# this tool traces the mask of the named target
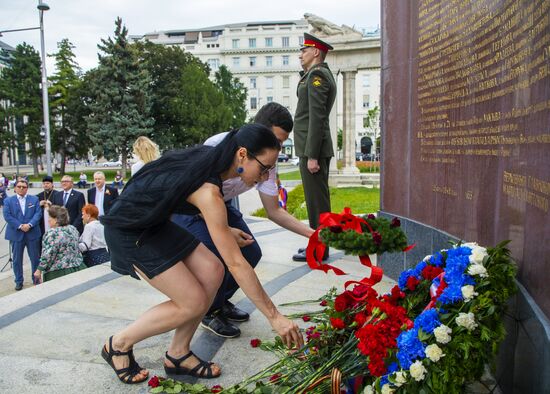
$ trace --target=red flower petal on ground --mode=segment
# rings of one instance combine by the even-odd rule
[[[155,388],[159,386],[160,385],[160,381],[158,377],[158,376],[154,375],[148,382],[148,386]]]
[[[338,329],[343,329],[345,328],[345,324],[343,320],[338,318],[330,318],[331,325],[335,328]]]
[[[311,317],[307,315],[304,315],[302,318],[303,321],[306,322],[310,321],[311,319]]]
[[[419,280],[415,277],[414,276],[410,276],[407,280],[406,284],[407,288],[411,291],[414,291],[419,283]]]
[[[281,378],[281,374],[277,373],[273,375],[269,378],[269,381],[274,384],[276,384],[279,380]]]
[[[322,300],[320,303],[320,306],[326,306],[328,304],[326,300]]]
[[[212,393],[220,393],[223,389],[224,388],[220,385],[216,385],[212,387],[211,390]]]
[[[257,339],[252,339],[250,342],[251,347],[256,348],[260,346],[262,342],[260,341],[262,340],[255,338]]]

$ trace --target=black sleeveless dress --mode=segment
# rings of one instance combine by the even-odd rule
[[[221,190],[222,182],[218,174],[210,175],[204,180],[193,178],[189,173],[189,160],[174,163],[161,159],[150,169],[145,166],[129,181],[120,196],[113,204],[108,215],[101,217],[100,221],[104,224],[105,239],[111,255],[111,268],[118,273],[140,279],[135,271],[134,265],[150,279],[168,269],[191,254],[200,242],[190,233],[170,220],[170,216],[175,213],[190,215],[194,215],[200,212],[196,207],[187,202],[186,198],[206,182],[216,185]],[[181,177],[188,177],[188,181]]]

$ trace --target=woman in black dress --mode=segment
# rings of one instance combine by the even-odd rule
[[[221,190],[223,180],[239,176],[249,186],[266,179],[269,171],[276,163],[280,146],[272,131],[262,125],[252,124],[232,132],[216,147],[201,146],[181,151],[170,152],[159,159],[145,165],[127,184],[123,192],[113,204],[109,214],[100,218],[105,227],[105,238],[111,254],[111,267],[117,272],[143,279],[171,299],[148,310],[134,322],[108,340],[102,350],[102,355],[115,371],[119,379],[125,383],[138,383],[147,379],[148,371],[139,366],[133,356],[133,345],[145,339],[175,329],[174,337],[166,353],[164,367],[167,374],[189,375],[201,378],[212,378],[221,375],[219,365],[201,360],[190,351],[190,342],[197,327],[210,305],[223,279],[224,267],[218,258],[188,232],[170,221],[170,216],[174,213],[203,215],[213,240],[233,276],[245,293],[263,314],[288,346],[295,344],[301,347],[304,342],[298,326],[280,313],[262,287],[254,271],[241,254],[239,247],[227,224],[226,209]]]

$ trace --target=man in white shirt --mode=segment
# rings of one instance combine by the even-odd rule
[[[82,213],[82,209],[85,204],[85,199],[83,193],[73,189],[74,184],[72,176],[64,175],[61,180],[62,191],[58,195],[54,204],[57,205],[64,206],[68,211],[70,220],[70,224],[74,226],[79,232],[81,235],[83,230]]]
[[[108,213],[112,204],[118,197],[118,191],[116,188],[105,185],[106,180],[105,175],[102,171],[96,171],[94,174],[94,179],[95,187],[91,188],[87,192],[88,203],[93,204],[98,208],[100,217]]]
[[[227,268],[224,280],[209,311],[203,319],[201,325],[215,334],[227,338],[233,338],[240,335],[240,329],[229,321],[240,322],[246,321],[250,318],[247,313],[235,307],[229,300],[239,287]],[[222,188],[227,209],[228,222],[245,258],[253,268],[257,265],[262,256],[261,249],[254,239],[240,212],[229,203],[231,199],[250,189],[242,180],[238,177],[224,181]],[[270,220],[287,229],[305,237],[310,237],[314,231],[310,227],[296,219],[285,210],[279,206],[278,197],[278,187],[276,183],[276,167],[267,172],[262,181],[256,185],[260,198]],[[293,121],[290,112],[280,104],[272,102],[262,107],[255,117],[254,121],[271,128],[277,138],[282,144],[288,137],[293,127]],[[193,234],[223,261],[210,236],[205,223],[201,216],[173,215],[172,220]],[[205,145],[215,146],[223,140],[227,133],[220,133],[205,141]]]

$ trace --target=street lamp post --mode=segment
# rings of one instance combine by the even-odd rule
[[[40,0],[39,1],[38,5],[40,24],[41,52],[42,64],[42,84],[43,106],[43,112],[46,143],[46,161],[47,175],[52,177],[51,148],[50,128],[49,111],[48,84],[47,80],[46,63],[46,58],[44,38],[44,34],[43,13],[51,8]]]

